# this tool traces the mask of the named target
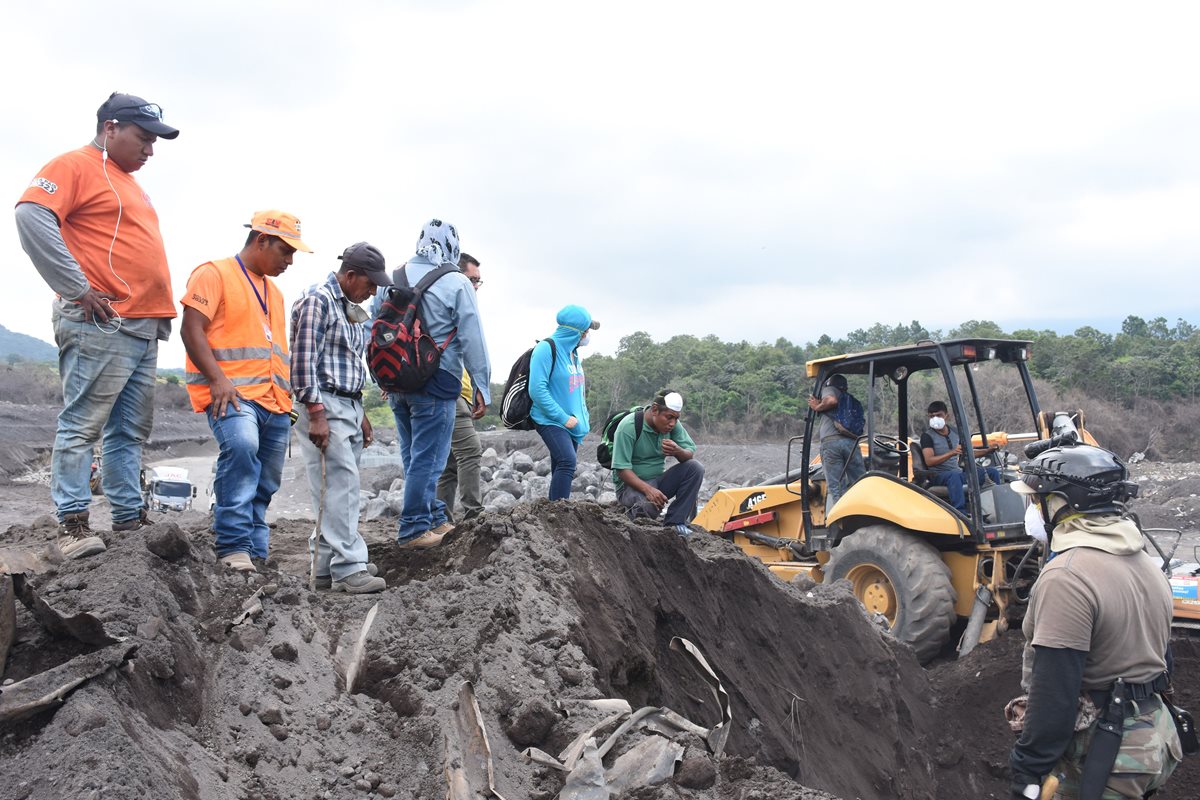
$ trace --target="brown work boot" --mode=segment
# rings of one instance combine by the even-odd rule
[[[238,551],[231,553],[218,559],[223,565],[233,570],[241,572],[258,572],[252,561],[248,553]]]
[[[138,517],[120,522],[114,522],[111,527],[113,532],[129,532],[137,530],[141,528],[150,526],[154,524],[150,519],[145,509],[141,509]]]
[[[400,549],[427,549],[438,546],[442,541],[444,534],[437,534],[432,531],[426,531],[419,535],[398,543],[397,547]]]
[[[456,527],[454,523],[447,521],[431,530],[431,533],[442,537],[455,530]]]
[[[105,551],[106,547],[103,541],[92,533],[89,523],[89,511],[65,514],[60,523],[57,545],[66,558],[74,560],[97,554]]]

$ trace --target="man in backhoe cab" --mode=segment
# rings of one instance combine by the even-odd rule
[[[618,425],[613,438],[612,477],[620,504],[627,509],[631,519],[643,516],[656,519],[671,500],[664,523],[685,538],[691,535],[690,521],[696,514],[696,503],[703,479],[704,468],[694,457],[696,445],[679,421],[683,400],[679,393],[663,389],[643,411],[628,414]],[[678,463],[664,471],[666,456],[676,457]]]
[[[962,513],[966,511],[965,474],[958,464],[963,452],[960,432],[948,423],[948,409],[943,401],[934,401],[928,407],[929,425],[921,437],[920,444],[927,469],[932,473],[930,479],[932,483],[946,487],[949,493],[950,504]],[[981,485],[987,477],[995,484],[1001,484],[1001,476],[995,467],[976,466],[978,478]],[[976,455],[987,455],[999,448],[993,446],[975,451]]]
[[[1164,706],[1163,693],[1169,693],[1168,652],[1172,614],[1172,593],[1165,575],[1143,549],[1142,535],[1137,523],[1126,515],[1126,502],[1137,495],[1137,484],[1128,481],[1127,469],[1111,452],[1087,444],[1049,449],[1022,468],[1023,478],[1010,485],[1039,506],[1051,549],[1059,554],[1045,566],[1033,588],[1024,622],[1027,704],[1020,737],[1011,753],[1012,798],[1037,798],[1046,779],[1062,780],[1056,798],[1141,798],[1159,789],[1182,759],[1182,747],[1169,706]]]

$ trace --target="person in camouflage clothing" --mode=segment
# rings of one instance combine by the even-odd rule
[[[1137,484],[1129,482],[1126,467],[1111,453],[1096,447],[1081,445],[1049,449],[1022,467],[1022,480],[1010,485],[1038,506],[1045,531],[1029,531],[1039,539],[1048,534],[1049,551],[1056,554],[1043,569],[1032,590],[1024,623],[1027,696],[1023,716],[1014,726],[1021,734],[1011,753],[1012,798],[1037,798],[1050,775],[1061,781],[1055,798],[1143,798],[1163,785],[1182,758],[1181,743],[1171,715],[1161,698],[1169,688],[1169,644],[1173,602],[1169,582],[1157,563],[1144,552],[1141,529],[1127,514],[1125,503],[1137,495]],[[1008,708],[1011,723],[1021,712],[1019,699]],[[1036,514],[1026,524],[1038,526]]]

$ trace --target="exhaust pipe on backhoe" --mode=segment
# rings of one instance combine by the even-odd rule
[[[993,592],[986,586],[980,586],[977,590],[971,613],[965,630],[959,644],[957,651],[959,659],[966,656],[978,645],[986,617],[993,600]]]

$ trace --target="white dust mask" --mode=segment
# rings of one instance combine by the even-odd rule
[[[930,427],[936,431],[942,431],[946,426],[946,421],[940,417],[932,417],[929,422]]]
[[[1036,500],[1029,504],[1026,510],[1024,520],[1026,533],[1033,538],[1045,544],[1048,542],[1048,536],[1040,505]]]

